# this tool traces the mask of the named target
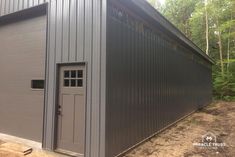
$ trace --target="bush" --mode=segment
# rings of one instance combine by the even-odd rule
[[[220,99],[228,101],[235,101],[235,67],[233,63],[228,70],[222,75],[218,67],[214,67],[213,70],[213,91],[215,99]]]

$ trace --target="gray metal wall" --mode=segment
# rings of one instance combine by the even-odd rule
[[[126,9],[124,5],[114,4],[109,3],[107,17],[107,68],[106,72],[107,80],[106,102],[107,106],[106,111],[106,157],[112,157],[117,155],[134,145],[138,143],[179,119],[197,109],[210,103],[212,98],[211,73],[211,63],[198,54],[186,48],[178,41],[174,40],[174,36],[167,35],[161,31],[160,27],[149,23],[133,12],[130,8]]]
[[[88,67],[87,78],[87,92],[86,135],[86,157],[104,157],[105,113],[105,78],[106,36],[106,0],[0,0],[0,16],[3,16],[44,3],[48,3],[48,18],[47,41],[46,80],[45,111],[43,146],[48,149],[53,149],[54,145],[54,139],[53,139],[55,130],[54,125],[55,121],[56,91],[56,79],[57,63],[87,62]]]

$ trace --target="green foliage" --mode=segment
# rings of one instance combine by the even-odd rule
[[[205,15],[204,17],[205,12],[204,3],[201,1],[197,3],[195,7],[195,11],[192,14],[192,15],[189,20],[190,22],[190,30],[192,33],[191,40],[201,49],[205,51],[206,47],[206,35],[205,37],[206,32],[205,27],[206,29],[205,19]]]
[[[161,11],[166,18],[170,21],[180,30],[189,38],[191,38],[191,33],[189,21],[190,18],[195,9],[196,4],[201,0],[166,0],[164,6],[162,6]]]
[[[164,5],[160,5],[156,2],[159,0],[147,0],[153,5],[170,21],[190,39],[200,48],[204,51],[206,50],[206,12],[208,16],[209,38],[209,53],[210,57],[216,61],[217,65],[213,69],[213,90],[215,98],[220,99],[231,101],[231,100],[235,100],[235,0],[166,0]],[[223,68],[224,73],[221,72],[222,65],[227,68]],[[219,55],[222,54],[222,57]]]
[[[214,67],[213,70],[213,85],[214,89],[213,90],[214,96],[216,99],[220,99],[228,101],[235,101],[235,64],[232,64],[232,65],[228,72],[227,70],[223,75],[219,72],[218,67]]]

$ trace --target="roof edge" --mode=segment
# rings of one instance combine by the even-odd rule
[[[189,39],[177,28],[170,22],[160,13],[146,1],[144,0],[117,0],[126,6],[135,10],[136,14],[144,16],[142,15],[144,14],[148,17],[152,24],[154,24],[154,22],[160,25],[163,29],[171,34],[177,38],[186,45],[196,52],[206,60],[213,64],[215,64],[215,61],[204,52],[194,43]],[[139,11],[141,10],[142,12]]]

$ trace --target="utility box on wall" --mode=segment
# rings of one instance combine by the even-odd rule
[[[6,134],[39,142],[43,148],[62,153],[82,157],[113,157],[121,154],[138,143],[148,138],[185,116],[210,103],[212,99],[212,82],[211,67],[213,63],[211,59],[144,0],[0,0],[0,99],[0,133]]]

